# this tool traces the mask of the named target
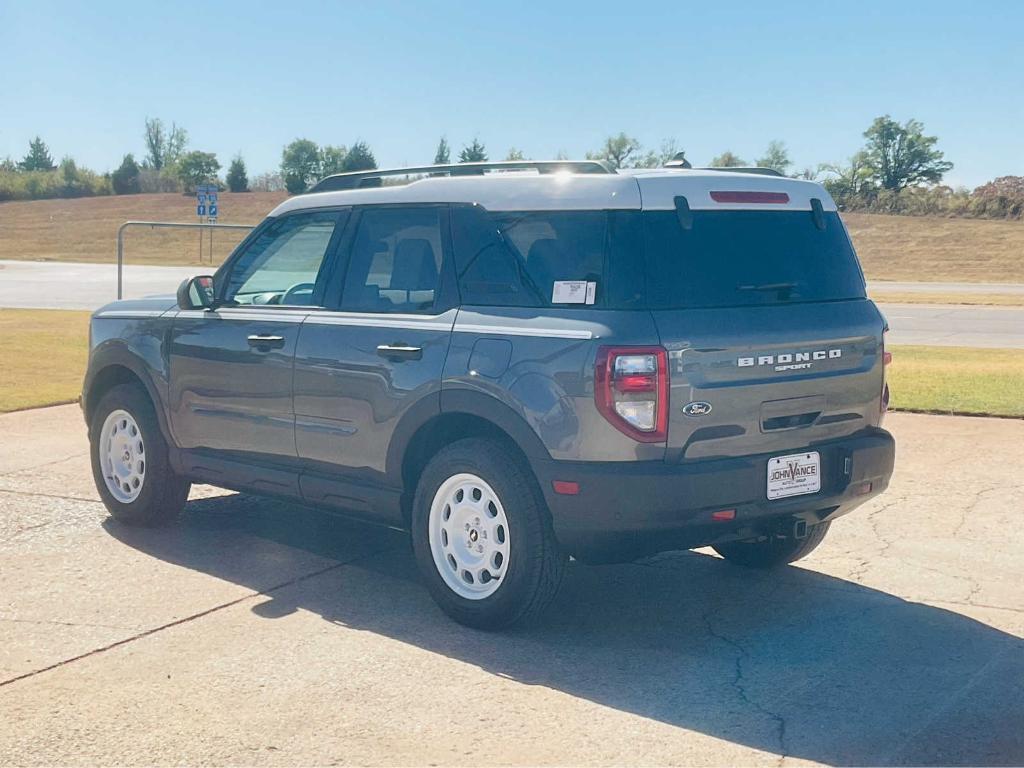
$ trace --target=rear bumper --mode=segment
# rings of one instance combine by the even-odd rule
[[[578,558],[598,562],[625,560],[660,551],[701,546],[734,539],[753,537],[772,529],[784,530],[799,519],[811,524],[840,517],[886,489],[894,466],[895,444],[891,435],[883,429],[873,429],[853,437],[738,458],[711,459],[679,464],[660,462],[570,462],[547,460],[534,462],[534,468],[552,514],[555,531],[561,544]],[[821,490],[814,494],[769,501],[766,495],[767,464],[769,457],[815,449],[821,456]],[[555,480],[579,482],[578,495],[557,494],[552,487]],[[735,509],[735,519],[722,521],[712,519],[712,512]]]

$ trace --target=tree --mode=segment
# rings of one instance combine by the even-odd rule
[[[514,147],[511,147],[508,152],[505,158],[506,161],[522,161],[526,159],[524,153],[520,150]]]
[[[305,191],[310,182],[318,178],[322,165],[321,153],[315,142],[307,139],[296,139],[284,148],[282,153],[281,170],[288,193],[297,194]]]
[[[173,123],[169,132],[165,128],[162,120],[158,118],[151,119],[147,117],[145,121],[144,137],[147,151],[146,165],[158,171],[173,167],[181,157],[187,144],[187,131]]]
[[[48,147],[38,135],[29,144],[29,151],[24,158],[18,165],[19,169],[23,171],[53,171],[56,167]]]
[[[347,172],[376,169],[377,165],[375,158],[370,148],[366,142],[362,141],[357,141],[351,147],[345,156],[343,164],[343,170]]]
[[[176,166],[176,173],[182,184],[186,193],[193,192],[198,185],[216,180],[216,174],[221,167],[214,153],[191,151],[181,157]]]
[[[824,185],[831,195],[839,202],[844,202],[852,198],[863,198],[872,188],[872,171],[865,151],[860,151],[851,157],[847,165],[833,164],[825,164],[819,167],[822,172],[834,174],[831,178],[825,180]]]
[[[320,148],[320,164],[318,175],[321,178],[330,175],[343,172],[347,170],[345,165],[348,152],[347,148],[343,145],[339,146],[326,145]]]
[[[140,182],[140,169],[132,154],[130,153],[124,156],[122,163],[111,175],[111,181],[114,193],[119,195],[128,194],[136,194],[141,191]]]
[[[863,135],[868,140],[865,149],[867,165],[871,169],[873,180],[884,189],[898,192],[907,187],[924,183],[933,184],[938,183],[946,172],[952,169],[953,164],[943,159],[944,153],[934,148],[938,140],[937,136],[924,136],[923,124],[913,118],[901,125],[886,115],[877,118]]]
[[[245,164],[240,154],[233,158],[226,176],[226,182],[228,187],[231,192],[249,192],[249,184]]]
[[[477,138],[474,138],[472,143],[468,146],[464,146],[459,155],[459,163],[476,162],[486,162],[488,158],[485,147]]]
[[[602,147],[594,152],[586,152],[586,158],[592,160],[600,160],[609,164],[613,170],[628,166],[634,160],[641,150],[641,144],[634,138],[627,136],[623,131],[616,136],[608,137]]]
[[[633,160],[633,167],[644,168],[653,168],[660,167],[680,154],[675,139],[666,139],[662,143],[659,151],[650,150],[644,155]]]
[[[756,160],[756,165],[760,167],[773,169],[784,175],[788,174],[788,169],[792,166],[792,162],[790,158],[784,142],[777,140],[772,140],[769,143],[763,156]]]
[[[8,156],[2,161],[0,161],[0,172],[16,172],[18,168],[17,164]]]
[[[720,155],[716,157],[711,161],[710,166],[718,168],[725,167],[738,167],[745,166],[747,163],[732,152],[727,150]]]
[[[450,148],[445,136],[442,136],[439,141],[433,163],[436,165],[445,165],[450,164]]]

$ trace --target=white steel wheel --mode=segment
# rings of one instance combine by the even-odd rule
[[[99,442],[97,446],[98,458],[104,481],[109,492],[119,502],[125,504],[133,502],[140,494],[144,486],[146,469],[145,446],[140,428],[135,418],[127,410],[115,409],[108,415],[101,428]]]
[[[486,481],[472,473],[459,473],[448,478],[436,491],[429,510],[428,527],[430,549],[435,566],[448,588],[461,597],[471,600],[482,600],[494,594],[500,587],[508,569],[510,549],[509,527],[504,509],[496,493]]]

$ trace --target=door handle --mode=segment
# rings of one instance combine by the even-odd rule
[[[263,349],[278,348],[283,346],[285,341],[283,336],[273,335],[249,335],[247,339],[249,346],[259,349]]]
[[[398,361],[411,360],[418,360],[422,358],[422,347],[411,346],[400,343],[385,345],[379,345],[377,348],[377,354],[382,357]]]

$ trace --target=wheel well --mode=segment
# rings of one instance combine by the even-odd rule
[[[110,364],[97,373],[90,384],[88,391],[84,395],[86,422],[91,424],[94,411],[96,406],[102,398],[104,394],[114,387],[126,383],[136,383],[149,397],[149,394],[140,378],[130,368],[117,364]]]
[[[403,456],[402,471],[403,488],[402,513],[408,523],[411,518],[412,501],[420,475],[428,462],[442,448],[458,440],[469,438],[484,438],[494,440],[517,454],[529,465],[525,453],[511,436],[496,424],[479,416],[463,413],[446,413],[435,417],[420,427],[412,437]]]

